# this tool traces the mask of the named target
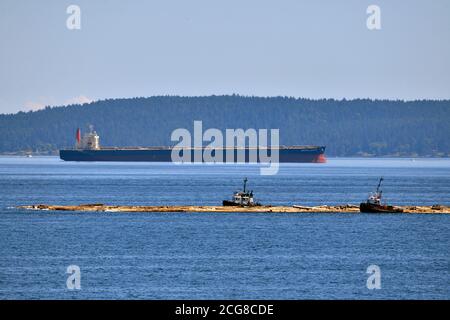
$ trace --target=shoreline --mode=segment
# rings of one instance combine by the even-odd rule
[[[197,213],[211,212],[226,213],[232,213],[236,212],[243,213],[360,213],[359,206],[355,205],[340,205],[330,206],[326,205],[318,206],[302,206],[298,205],[290,206],[261,206],[245,207],[223,206],[192,206],[188,205],[180,206],[130,206],[116,205],[94,204],[64,205],[56,205],[39,204],[35,205],[27,205],[17,206],[17,208],[22,209],[41,211],[63,211],[102,212],[174,212]],[[396,208],[401,208],[404,212],[399,214],[450,214],[450,206],[396,206]]]

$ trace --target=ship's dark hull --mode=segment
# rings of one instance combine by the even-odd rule
[[[367,203],[361,203],[360,206],[360,212],[367,213],[402,213],[403,211],[402,209],[387,205],[378,205]]]
[[[70,149],[60,150],[60,159],[67,161],[123,161],[146,162],[172,162],[172,149],[163,147],[154,147],[156,148],[128,149],[104,148],[96,150],[84,150]],[[281,147],[279,150],[279,162],[284,163],[320,163],[327,162],[324,155],[325,147],[320,146],[318,147]],[[249,149],[242,150],[244,154],[244,161],[238,161],[238,151],[234,148],[234,156],[232,161],[229,161],[226,156],[226,151],[222,150],[218,150],[215,152],[222,152],[223,156],[223,162],[255,162],[251,157]],[[191,159],[194,159],[194,150],[190,148]],[[265,162],[264,159],[260,159],[258,154],[257,162]],[[271,155],[269,150],[268,156]]]

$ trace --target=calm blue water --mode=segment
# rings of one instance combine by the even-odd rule
[[[0,299],[79,299],[83,298],[130,299],[369,299],[450,299],[450,215],[294,214],[128,213],[37,212],[15,209],[16,205],[44,203],[65,204],[92,203],[152,205],[169,204],[197,204],[218,205],[240,186],[245,175],[260,202],[281,205],[302,204],[306,205],[359,203],[375,188],[379,176],[385,176],[384,193],[388,202],[395,204],[450,204],[450,160],[402,160],[332,159],[326,164],[298,164],[284,165],[277,176],[259,176],[259,167],[248,165],[182,165],[142,163],[66,163],[51,157],[20,158],[16,157],[0,157]],[[81,290],[70,291],[66,287],[66,267],[75,264],[81,268]],[[368,290],[366,268],[374,263],[381,268],[381,290]]]

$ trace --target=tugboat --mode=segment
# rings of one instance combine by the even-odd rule
[[[253,195],[253,191],[248,191],[246,190],[247,178],[245,178],[244,181],[243,191],[239,191],[234,193],[232,200],[223,200],[223,206],[240,206],[244,207],[251,206],[261,206],[261,204],[254,201]]]
[[[381,184],[384,179],[380,178],[377,188],[375,192],[370,194],[366,202],[360,203],[360,212],[369,213],[402,213],[403,209],[388,205],[384,204],[385,205],[381,204],[382,195]]]

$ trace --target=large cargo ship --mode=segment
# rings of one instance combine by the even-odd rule
[[[67,161],[124,161],[147,162],[172,162],[172,153],[174,150],[181,153],[189,152],[192,160],[194,158],[194,154],[200,148],[185,148],[177,150],[176,147],[163,146],[147,147],[100,147],[99,138],[98,134],[94,131],[89,132],[82,137],[78,128],[76,136],[76,146],[72,149],[64,149],[60,150],[60,159]],[[325,154],[325,146],[280,146],[276,148],[264,150],[270,156],[272,151],[279,149],[279,163],[322,163],[326,162]],[[232,149],[234,156],[232,161],[227,158],[226,153],[231,151],[229,148],[219,148],[215,149],[213,156],[217,156],[218,152],[222,152],[224,162],[235,162],[239,162],[239,155],[245,154],[245,162],[251,162],[251,153],[256,149],[247,148],[238,148],[236,147]],[[264,162],[260,157],[257,151],[257,162]],[[201,151],[205,151],[205,146]]]

